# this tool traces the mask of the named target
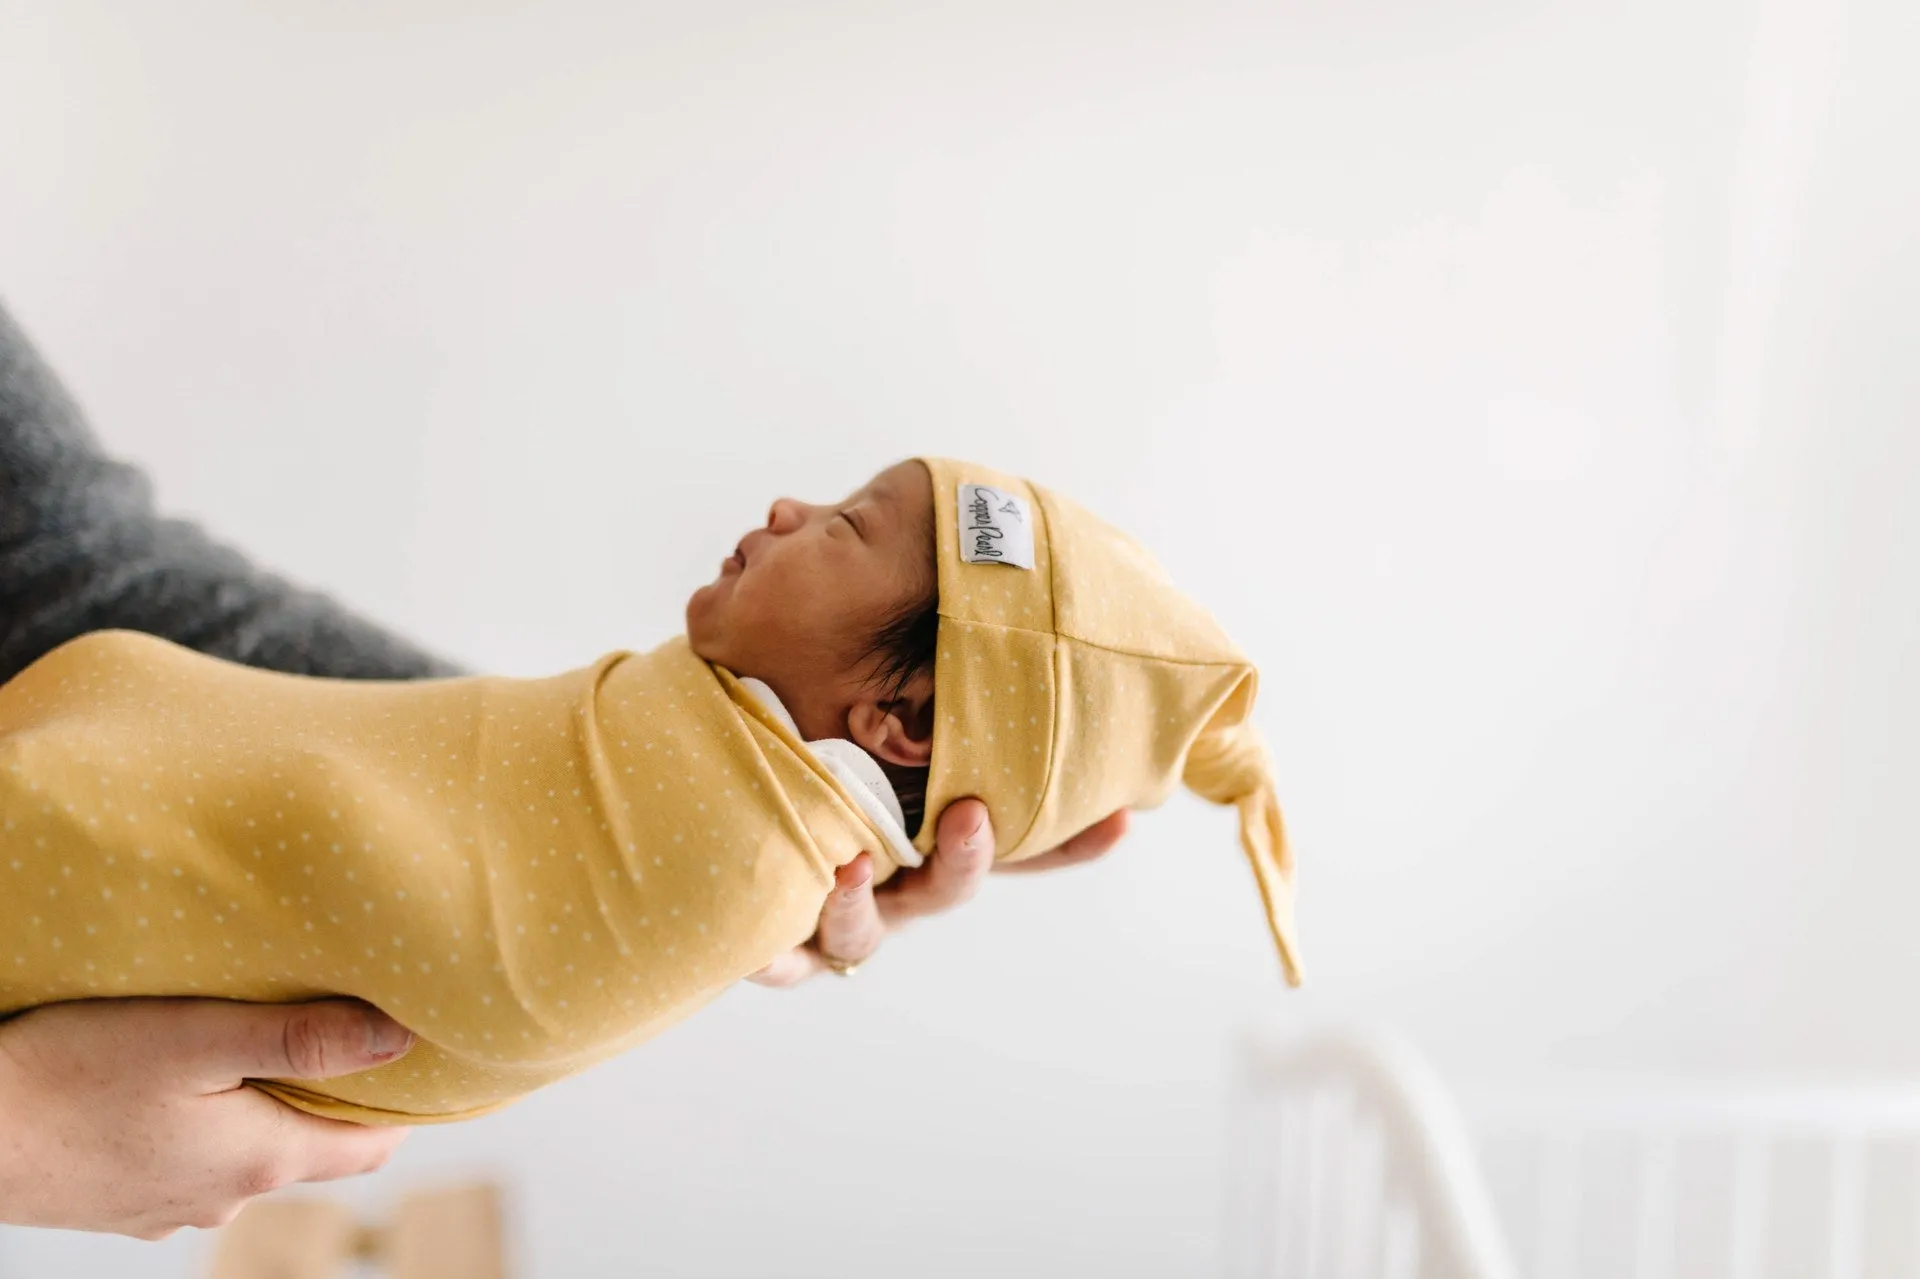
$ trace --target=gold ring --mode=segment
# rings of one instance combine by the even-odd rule
[[[863,961],[851,961],[838,958],[823,951],[818,951],[819,956],[826,967],[840,977],[850,977],[856,973]]]

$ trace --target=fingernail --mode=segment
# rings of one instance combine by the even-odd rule
[[[369,1012],[366,1018],[366,1046],[368,1054],[378,1060],[384,1060],[396,1056],[410,1047],[413,1040],[412,1033],[396,1022],[376,1012]]]

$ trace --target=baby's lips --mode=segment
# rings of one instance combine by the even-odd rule
[[[756,537],[772,536],[764,529],[756,529],[744,536],[736,546],[735,555],[740,566],[744,568],[751,560]]]

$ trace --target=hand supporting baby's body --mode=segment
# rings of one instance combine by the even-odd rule
[[[662,1030],[810,934],[838,867],[875,844],[871,828],[740,687],[675,641],[645,655],[616,655],[584,670],[544,680],[467,679],[408,684],[354,684],[246,671],[143,637],[110,632],[64,646],[0,689],[0,805],[11,847],[33,852],[1,866],[0,915],[12,953],[0,952],[0,1012],[74,998],[191,994],[274,1002],[350,994],[386,1010],[420,1036],[404,1061],[322,1085],[283,1081],[262,1086],[311,1112],[368,1122],[419,1122],[481,1114]]]

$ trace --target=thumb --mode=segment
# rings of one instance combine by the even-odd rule
[[[938,822],[936,845],[942,855],[951,859],[973,863],[983,856],[990,860],[993,852],[994,839],[987,806],[977,798],[968,797],[954,801],[941,814]]]
[[[212,1001],[181,1006],[167,1031],[174,1057],[197,1085],[222,1091],[253,1077],[320,1079],[358,1072],[395,1060],[412,1046],[413,1034],[376,1009],[354,1001],[336,1000],[292,1005],[261,1005]]]

